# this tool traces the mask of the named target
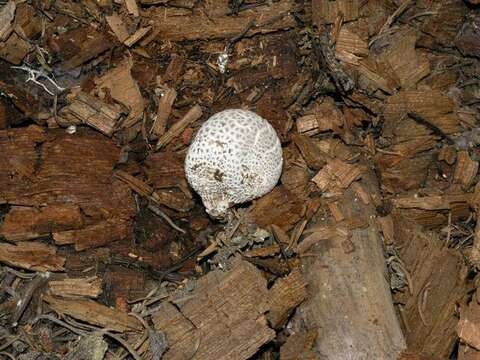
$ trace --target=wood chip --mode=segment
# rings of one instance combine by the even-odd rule
[[[330,1],[316,0],[312,0],[312,5],[313,23],[319,27],[324,24],[334,24],[338,14],[341,13],[345,22],[355,20],[359,17],[359,0],[338,0]]]
[[[307,296],[306,284],[299,270],[297,269],[291,272],[288,276],[277,281],[270,290],[271,304],[271,308],[267,316],[268,321],[273,328],[277,329],[286,324],[286,322],[293,309],[295,309]]]
[[[95,79],[95,84],[101,93],[103,88],[109,89],[108,90],[113,99],[123,104],[131,110],[126,120],[122,125],[123,128],[128,128],[130,127],[140,120],[145,106],[143,98],[138,85],[131,75],[131,69],[133,65],[133,61],[131,58],[127,58],[116,67],[112,69],[99,78]]]
[[[56,247],[51,246],[38,242],[22,242],[15,245],[4,243],[0,243],[0,261],[9,265],[35,271],[63,271],[64,269],[65,258],[56,254]]]
[[[149,27],[144,27],[139,29],[133,34],[126,39],[125,39],[124,43],[127,47],[131,47],[148,34],[152,28],[151,26],[147,26]]]
[[[129,36],[129,34],[127,28],[122,19],[116,12],[114,12],[110,15],[106,15],[105,18],[108,24],[118,39],[119,41],[123,43]]]
[[[110,223],[105,221],[78,230],[74,230],[58,232],[53,233],[53,240],[59,245],[74,244],[76,252],[105,245],[116,240],[127,239],[131,237],[131,227],[129,222],[123,222],[116,218],[114,223]]]
[[[168,88],[160,98],[157,110],[157,116],[155,120],[151,132],[159,137],[165,134],[167,122],[172,110],[172,106],[177,96],[177,92],[174,89]]]
[[[453,178],[454,183],[462,184],[463,188],[467,190],[472,184],[476,175],[477,175],[479,166],[479,162],[471,159],[468,151],[459,151],[457,155],[457,162],[454,173]]]
[[[177,299],[171,299],[176,305],[166,302],[162,303],[159,309],[151,316],[156,330],[165,332],[169,341],[169,349],[165,355],[166,359],[183,359],[194,355],[197,360],[216,359],[234,359],[238,360],[247,359],[254,355],[260,347],[275,337],[275,332],[267,326],[267,321],[264,314],[268,311],[270,294],[266,287],[266,280],[257,268],[245,261],[237,260],[232,265],[231,270],[225,272],[216,270],[199,279],[193,292],[187,297],[181,296]]]
[[[340,52],[344,52],[363,57],[368,56],[369,52],[368,43],[362,39],[359,35],[349,30],[344,27],[342,27],[339,32],[336,42],[335,49],[336,53]]]
[[[295,26],[295,22],[293,18],[289,13],[295,12],[298,7],[294,0],[285,0],[278,2],[273,2],[266,6],[255,7],[247,11],[242,11],[235,17],[230,16],[230,11],[226,3],[219,3],[226,6],[219,6],[218,1],[206,1],[205,6],[194,12],[189,11],[172,7],[155,7],[158,9],[151,9],[151,13],[149,14],[156,25],[158,32],[160,38],[164,40],[176,41],[219,38],[230,38],[236,36],[240,33],[253,21],[257,26],[253,26],[247,33],[247,37],[257,33],[267,33],[284,29],[288,29]],[[210,21],[212,14],[215,16],[215,22]]]
[[[432,210],[451,209],[454,203],[468,203],[472,200],[472,195],[467,193],[460,194],[453,194],[443,195],[425,196],[421,197],[417,196],[401,196],[394,198],[391,200],[395,207],[400,208],[415,208],[427,210]]]
[[[18,241],[27,240],[50,235],[53,232],[81,228],[83,225],[83,218],[79,207],[75,205],[63,204],[56,204],[38,209],[31,207],[19,207],[15,206],[7,213],[3,222],[0,226],[0,236],[4,236],[8,241]]]
[[[185,128],[189,126],[201,117],[203,112],[199,105],[195,105],[185,114],[183,118],[178,121],[168,129],[168,131],[160,137],[158,141],[156,147],[156,151],[163,147],[169,144],[172,140],[180,135],[185,129]]]
[[[123,113],[115,106],[107,104],[92,96],[84,92],[80,92],[73,98],[71,103],[60,110],[58,114],[57,122],[62,126],[75,125],[82,123],[87,124],[101,132],[107,136],[112,136],[117,124]]]
[[[336,188],[345,189],[354,181],[360,178],[362,173],[361,167],[349,164],[339,159],[333,159],[326,164],[312,179],[317,185],[321,191],[332,191]]]
[[[13,30],[12,23],[15,17],[16,2],[12,0],[9,0],[6,4],[1,7],[0,12],[0,42],[4,41],[9,37]]]
[[[133,15],[134,17],[138,17],[139,15],[139,9],[136,0],[124,0],[125,2],[126,7],[129,13]]]
[[[341,111],[336,106],[332,98],[325,98],[324,100],[317,104],[310,110],[306,112],[303,116],[298,118],[296,122],[298,132],[311,136],[318,134],[318,133],[330,130],[336,130],[344,124],[344,117]]]
[[[85,300],[79,299],[75,300],[65,299],[48,295],[44,295],[43,300],[47,302],[50,307],[57,313],[62,315],[64,314],[93,325],[99,326],[108,330],[122,332],[134,330],[138,331],[143,329],[143,326],[138,319],[121,311],[113,309],[90,300]]]
[[[79,278],[67,278],[60,280],[51,280],[48,282],[48,286],[51,293],[56,296],[67,297],[84,297],[97,298],[102,292],[102,279],[96,276],[91,277]]]
[[[256,201],[255,206],[252,211],[248,212],[247,218],[255,222],[260,228],[267,228],[274,224],[278,226],[285,231],[287,231],[293,227],[301,218],[304,214],[306,209],[305,199],[300,198],[295,194],[288,190],[282,185],[275,188],[265,196]]]

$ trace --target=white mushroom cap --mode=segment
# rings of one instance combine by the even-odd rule
[[[267,120],[250,111],[238,109],[230,109],[218,113],[209,118],[202,126],[189,147],[185,162],[186,177],[191,186],[201,197],[207,212],[214,217],[223,217],[231,206],[249,201],[264,195],[273,189],[280,177],[283,163],[281,143],[274,129]]]

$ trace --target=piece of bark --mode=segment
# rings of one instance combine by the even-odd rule
[[[451,134],[460,131],[460,121],[453,113],[455,106],[453,100],[440,91],[433,91],[405,90],[397,93],[387,99],[383,115],[386,119],[384,132],[385,136],[391,136],[395,133],[399,142],[403,141],[406,137],[410,138],[422,135],[429,135],[432,131],[425,126],[417,123],[411,119],[406,119],[405,115],[410,112],[416,113],[429,122],[438,128],[446,134]]]
[[[445,247],[436,234],[422,230],[420,226],[411,221],[406,220],[394,211],[393,216],[395,228],[395,244],[399,249],[399,256],[410,278],[410,292],[396,293],[396,299],[402,306],[402,319],[406,330],[405,334],[409,350],[420,352],[433,357],[448,358],[456,341],[456,327],[458,320],[455,315],[458,304],[462,304],[466,289],[466,280],[467,272],[461,254],[454,250]]]
[[[124,0],[125,2],[126,7],[129,13],[133,15],[134,17],[138,17],[139,15],[139,10],[136,0]]]
[[[391,68],[400,82],[400,84],[404,89],[413,88],[419,81],[430,73],[430,63],[425,54],[419,54],[415,47],[417,36],[415,31],[408,31],[400,31],[394,34],[391,40],[391,45],[383,52],[379,58],[380,61],[387,62],[390,64]]]
[[[51,49],[57,52],[62,59],[61,68],[66,71],[73,69],[96,57],[112,47],[114,43],[109,35],[98,31],[94,28],[90,26],[80,26],[80,27],[73,29],[61,34],[55,40],[55,47]]]
[[[43,298],[53,310],[59,314],[65,314],[71,316],[76,319],[110,330],[121,332],[131,331],[134,330],[139,331],[143,329],[143,327],[139,320],[132,316],[120,311],[113,309],[90,300],[78,299],[73,300],[56,297],[49,295],[44,295]]]
[[[174,41],[220,38],[231,38],[236,36],[244,31],[249,23],[253,21],[256,26],[252,26],[246,34],[248,36],[259,33],[268,33],[277,31],[281,29],[288,29],[295,26],[294,18],[288,14],[298,9],[298,5],[292,0],[287,0],[253,8],[248,11],[243,11],[233,18],[229,13],[230,11],[227,0],[216,1],[206,1],[204,6],[193,12],[171,7],[152,7],[148,15],[156,25],[160,39]],[[212,14],[215,18],[215,22],[210,21]]]
[[[114,12],[110,15],[106,15],[105,18],[108,24],[112,30],[119,41],[123,43],[129,36],[129,34],[126,26],[121,17],[115,12]]]
[[[275,188],[268,194],[256,201],[255,206],[246,216],[260,227],[265,229],[274,224],[278,226],[285,231],[290,230],[302,217],[305,213],[306,208],[305,199],[300,198],[290,191],[289,191],[282,185]]]
[[[321,103],[316,103],[313,108],[297,119],[296,124],[298,132],[311,136],[330,130],[335,130],[344,125],[344,117],[342,113],[338,108],[330,97],[326,97]]]
[[[197,120],[202,116],[202,110],[199,105],[195,105],[184,115],[182,119],[179,120],[168,129],[167,132],[160,137],[156,145],[156,151],[163,147],[169,144],[172,140],[180,135],[185,129],[187,127],[193,123]]]
[[[177,96],[177,92],[174,89],[168,88],[161,97],[158,104],[157,113],[155,121],[151,131],[158,137],[163,136],[166,130],[167,121],[170,115],[172,110],[172,106]]]
[[[343,14],[343,21],[347,22],[348,21],[356,20],[359,15],[359,0],[339,0],[329,1],[317,0],[313,0],[312,5],[313,23],[319,27],[325,24],[330,24],[334,23],[339,13]]]
[[[363,57],[365,57],[369,55],[368,43],[362,39],[359,35],[343,27],[339,31],[336,41],[335,49],[337,58],[338,58],[338,53],[344,52]]]
[[[80,229],[53,233],[53,240],[59,245],[74,244],[75,250],[78,251],[82,251],[88,249],[106,245],[113,241],[131,238],[131,224],[128,222],[121,221],[121,219],[116,219],[112,223],[105,221]]]
[[[461,184],[463,188],[467,190],[472,184],[478,172],[479,162],[471,159],[468,151],[459,151],[457,155],[457,162],[455,170],[453,177],[453,182],[456,183]]]
[[[12,203],[17,206],[34,207],[43,211],[33,217],[31,225],[24,223],[24,233],[29,233],[34,228],[41,225],[40,234],[48,230],[55,235],[69,229],[77,229],[81,235],[83,228],[80,224],[79,212],[89,227],[106,222],[113,225],[117,223],[123,228],[128,227],[128,233],[132,228],[132,219],[135,213],[134,201],[129,187],[113,177],[112,170],[119,158],[119,149],[106,137],[87,128],[78,129],[74,136],[67,134],[63,129],[44,131],[40,127],[32,126],[28,128],[10,129],[0,134],[0,152],[6,156],[0,157],[0,203]],[[116,240],[117,231],[103,232],[101,239],[104,243]],[[62,211],[70,206],[81,210],[68,211],[68,219]],[[95,238],[95,234],[91,233],[91,238]],[[55,209],[63,210],[58,213]],[[42,146],[35,146],[38,142]]]
[[[27,240],[50,235],[53,232],[82,228],[84,221],[79,207],[75,205],[63,204],[57,204],[38,209],[29,207],[12,207],[6,215],[2,224],[0,224],[0,236],[4,236],[8,241],[18,241]]]
[[[312,179],[312,180],[322,192],[329,191],[335,191],[341,189],[346,189],[354,181],[360,178],[362,173],[362,168],[357,165],[351,165],[339,159],[333,159],[326,164]]]
[[[94,80],[94,81],[99,92],[102,93],[104,88],[108,89],[110,96],[115,100],[125,105],[130,111],[126,120],[122,125],[123,128],[129,128],[139,121],[144,109],[145,105],[139,86],[131,74],[131,70],[133,65],[133,61],[130,57],[121,62],[118,66],[110,70],[102,76]]]
[[[127,47],[131,47],[139,41],[146,36],[146,35],[152,28],[151,26],[147,26],[139,29],[134,33],[126,39],[125,38],[124,43]]]
[[[454,47],[454,43],[459,31],[464,23],[464,18],[466,10],[466,7],[463,1],[451,0],[445,0],[440,2],[433,2],[430,7],[431,15],[427,17],[419,28],[419,38],[417,41],[417,47],[429,48],[433,50],[442,47]]]
[[[15,17],[16,6],[16,2],[12,0],[9,0],[6,4],[1,7],[0,12],[0,42],[4,41],[9,37],[13,30],[13,21]]]
[[[316,140],[310,139],[307,135],[301,134],[295,134],[295,132],[292,136],[293,141],[300,151],[308,166],[314,170],[318,170],[322,168],[330,158],[330,156],[322,151],[315,141]]]
[[[48,282],[48,286],[51,293],[56,296],[67,297],[84,297],[97,298],[102,292],[102,279],[96,276],[86,278],[66,278],[59,280],[51,280]]]
[[[356,69],[360,75],[359,86],[363,89],[369,90],[372,92],[377,89],[381,89],[388,94],[392,94],[399,85],[399,82],[395,76],[392,76],[392,69],[379,62],[373,57],[359,59]]]
[[[179,294],[177,299],[171,299],[176,305],[166,302],[152,315],[152,320],[156,329],[166,333],[169,344],[169,349],[164,355],[165,360],[176,359],[183,359],[194,355],[196,359],[230,359],[234,360],[247,359],[256,353],[259,347],[271,340],[275,337],[275,332],[267,326],[267,321],[265,315],[269,308],[269,292],[266,287],[266,281],[259,270],[247,262],[236,259],[229,271],[216,270],[199,279],[192,293],[186,296]]]
[[[307,295],[306,285],[300,271],[296,269],[291,272],[287,277],[277,280],[270,290],[270,310],[267,316],[270,326],[277,329],[284,325],[292,311],[294,309],[302,302],[303,302]]]
[[[389,287],[385,279],[385,263],[380,236],[374,222],[375,204],[364,205],[362,201],[355,201],[356,193],[348,188],[340,202],[346,218],[361,218],[369,227],[353,229],[348,241],[338,237],[319,242],[310,249],[311,256],[302,258],[302,272],[306,280],[309,296],[297,312],[300,321],[305,321],[307,328],[318,328],[318,336],[316,340],[316,351],[327,355],[331,359],[396,359],[398,354],[407,347],[394,309]],[[379,198],[379,190],[372,173],[365,173],[360,181],[367,191],[375,198]]]
[[[122,116],[123,112],[116,107],[105,103],[94,97],[84,92],[79,92],[72,100],[70,104],[64,107],[59,111],[57,121],[62,126],[76,125],[84,123],[96,129],[109,137],[113,134],[118,122]]]
[[[4,243],[0,243],[0,261],[9,265],[35,271],[63,271],[64,269],[65,258],[57,255],[55,247],[37,242],[22,242],[15,245]]]
[[[413,195],[404,195],[396,197],[391,200],[394,206],[398,208],[402,208],[409,209],[414,208],[428,210],[434,210],[451,209],[454,203],[471,203],[473,199],[472,194],[466,193],[461,193],[459,194],[453,194],[437,195],[425,196],[421,197]]]

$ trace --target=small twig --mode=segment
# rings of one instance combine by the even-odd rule
[[[378,33],[378,35],[379,35],[386,31],[394,22],[404,11],[413,4],[414,0],[404,0],[404,1],[387,20]]]
[[[184,234],[186,234],[186,231],[179,227],[161,210],[157,207],[151,204],[149,204],[148,207],[148,209],[165,220],[171,227],[180,232]]]

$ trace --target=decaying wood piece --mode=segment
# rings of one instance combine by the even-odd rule
[[[165,359],[182,359],[193,356],[197,359],[229,359],[236,360],[249,358],[257,351],[260,346],[273,339],[275,335],[274,331],[268,327],[266,313],[271,308],[277,309],[272,319],[282,319],[276,315],[288,313],[304,297],[303,290],[291,292],[279,284],[275,290],[267,290],[266,281],[258,269],[247,262],[238,259],[233,261],[231,269],[225,272],[216,270],[199,279],[191,294],[180,294],[171,300],[176,306],[168,302],[163,303],[156,313],[152,317],[155,329],[166,333],[169,344],[169,350],[164,354]],[[282,301],[278,296],[286,290],[294,297],[280,306],[271,303],[275,304]],[[295,275],[283,281],[299,281],[299,290],[303,281]]]
[[[60,271],[64,270],[65,258],[56,253],[56,247],[51,246],[38,242],[22,242],[15,245],[4,243],[0,243],[0,261],[9,265],[35,271]]]
[[[460,151],[457,155],[457,163],[454,174],[453,179],[454,183],[458,183],[462,185],[464,189],[468,189],[472,184],[474,179],[478,172],[479,162],[471,159],[467,151]]]
[[[277,281],[270,290],[271,301],[270,302],[270,310],[267,316],[270,326],[276,329],[284,326],[290,314],[291,310],[296,308],[307,296],[306,286],[301,273],[298,269],[295,269],[286,277]]]
[[[315,340],[318,335],[317,331],[313,329],[305,332],[301,332],[290,335],[285,343],[281,348],[280,353],[280,358],[283,360],[295,360],[299,359],[308,360],[314,360],[318,359],[318,354],[313,350],[315,345]]]
[[[167,121],[169,117],[172,110],[172,106],[177,96],[177,92],[174,89],[168,88],[161,97],[159,101],[156,118],[153,126],[151,131],[158,137],[164,135],[166,129]]]
[[[158,9],[152,8],[148,16],[152,18],[155,24],[160,39],[174,41],[219,38],[230,38],[236,36],[246,29],[247,25],[253,21],[256,26],[251,26],[246,35],[249,36],[259,33],[265,33],[293,27],[295,24],[294,18],[288,14],[297,9],[297,4],[292,0],[269,3],[269,5],[260,6],[247,11],[242,11],[236,17],[229,16],[230,9],[226,0],[216,1],[206,1],[203,6],[192,12],[170,7],[158,7]],[[210,21],[213,15],[215,22]]]
[[[301,198],[296,195],[299,195],[287,190],[282,184],[273,189],[272,191],[255,202],[255,206],[246,216],[246,218],[254,222],[261,228],[267,228],[275,224],[285,231],[289,230],[304,216],[306,209],[305,198]]]
[[[375,203],[379,198],[379,190],[372,173],[365,173],[360,182],[372,199],[367,205],[360,201],[355,201],[356,194],[350,187],[339,201],[345,218],[361,218],[370,226],[352,229],[348,238],[336,236],[321,241],[311,247],[309,252],[312,256],[302,258],[302,271],[307,282],[308,296],[307,301],[300,306],[301,319],[305,320],[308,328],[318,328],[318,336],[316,342],[316,351],[322,354],[328,354],[329,359],[397,359],[397,355],[406,348],[405,341],[393,305],[389,287],[385,279],[385,262],[379,233],[374,221]]]
[[[0,41],[5,41],[9,37],[13,30],[12,23],[15,17],[16,1],[10,0],[0,9]]]
[[[131,71],[133,64],[133,60],[130,58],[126,58],[116,67],[110,70],[99,78],[95,79],[95,83],[100,94],[104,96],[104,88],[107,89],[111,97],[115,100],[125,105],[130,111],[126,120],[122,123],[122,127],[126,128],[130,127],[139,121],[144,109],[145,105],[139,86],[132,76]]]
[[[71,103],[59,111],[57,121],[61,125],[65,126],[72,125],[76,125],[84,123],[98,130],[107,136],[111,136],[112,135],[123,112],[115,106],[107,104],[92,96],[84,92],[80,92],[72,99]]]
[[[109,139],[89,129],[78,129],[73,136],[60,129],[45,132],[38,127],[33,126],[26,129],[13,129],[0,132],[0,152],[6,156],[0,157],[0,202],[15,204],[6,215],[0,231],[7,239],[19,241],[50,235],[59,243],[75,243],[77,250],[102,245],[121,238],[128,238],[132,230],[132,220],[135,210],[129,187],[114,178],[112,170],[119,157],[119,150]]]
[[[75,205],[63,204],[57,204],[37,209],[32,207],[21,207],[13,206],[6,215],[4,221],[0,225],[0,236],[4,236],[7,240],[14,241],[18,241],[27,240],[50,235],[52,232],[76,229],[83,227],[83,219],[79,207]]]
[[[178,121],[168,129],[168,131],[160,137],[158,141],[156,147],[156,151],[163,147],[170,143],[174,138],[180,135],[183,131],[187,127],[193,123],[201,117],[203,112],[199,105],[194,105],[183,117],[183,118]]]
[[[80,27],[70,30],[60,35],[56,40],[56,44],[54,50],[62,55],[63,61],[61,64],[62,70],[71,70],[96,57],[113,46],[114,42],[108,34],[97,31],[94,27],[88,26],[80,26]]]
[[[440,358],[448,358],[456,340],[456,328],[457,324],[456,311],[458,304],[463,304],[466,287],[465,280],[467,273],[462,256],[457,252],[444,246],[437,235],[431,232],[426,232],[413,222],[404,219],[398,214],[394,212],[395,244],[399,250],[399,256],[410,279],[409,290],[396,295],[397,302],[403,304],[401,310],[407,343],[409,350]]]
[[[349,21],[356,20],[359,15],[359,0],[337,0],[331,1],[313,0],[312,5],[313,23],[319,26],[325,24],[330,24],[334,23],[339,13],[341,13],[344,21]]]
[[[121,311],[113,309],[90,300],[76,299],[64,299],[50,295],[44,295],[43,298],[53,310],[60,314],[65,314],[71,316],[76,319],[111,330],[121,332],[130,331],[134,330],[138,331],[144,328],[138,319]]]
[[[128,221],[123,221],[120,219],[114,219],[114,221],[103,221],[96,224],[75,230],[56,232],[52,234],[53,239],[57,245],[74,244],[75,250],[80,251],[106,245],[111,242],[118,240],[132,238],[131,230],[132,232],[131,223]]]
[[[351,183],[361,177],[362,169],[359,165],[351,165],[339,159],[333,159],[326,164],[312,179],[321,191],[324,192],[328,190],[334,192],[342,189],[346,189]]]
[[[52,295],[56,296],[67,297],[86,297],[97,298],[102,292],[102,279],[96,276],[91,277],[73,278],[66,278],[59,280],[49,280],[48,285],[49,289]]]
[[[332,98],[325,98],[324,100],[314,105],[314,107],[296,120],[297,132],[312,136],[322,132],[330,130],[335,130],[344,125],[344,118],[342,113],[336,106]]]

